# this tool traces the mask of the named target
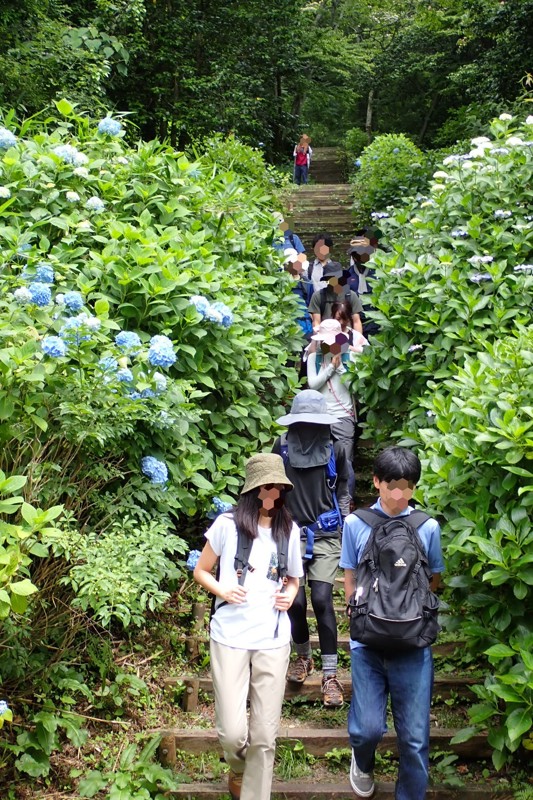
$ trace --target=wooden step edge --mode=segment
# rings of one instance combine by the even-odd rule
[[[161,735],[160,757],[163,762],[172,763],[172,759],[179,750],[196,755],[209,752],[223,753],[215,729],[174,729],[147,730],[146,735]],[[346,729],[310,729],[298,727],[280,726],[277,742],[290,741],[298,741],[302,743],[307,753],[318,757],[323,756],[334,748],[345,748],[350,746]],[[458,733],[457,729],[432,728],[430,734],[430,750],[446,750],[457,754],[463,759],[481,759],[490,757],[492,750],[488,742],[486,733],[478,733],[465,742],[451,744],[451,739]],[[388,731],[377,746],[377,751],[382,754],[390,752],[396,757],[398,753],[396,734]]]
[[[296,781],[278,781],[274,780],[270,796],[272,800],[354,800],[355,796],[348,780],[332,783],[300,780]],[[489,800],[494,797],[500,800],[511,800],[515,796],[512,790],[495,790],[487,786],[469,786],[457,787],[431,786],[426,793],[427,800]],[[179,797],[191,800],[198,798],[202,800],[217,800],[228,795],[227,782],[207,783],[180,784],[176,789],[168,791],[168,797]],[[383,782],[377,781],[373,800],[380,800],[380,798],[394,798],[395,786],[394,782]]]
[[[474,697],[471,687],[477,683],[476,679],[464,676],[435,675],[433,693],[434,698],[447,699],[458,693],[466,700],[470,700]],[[321,672],[316,672],[307,678],[304,684],[286,682],[284,699],[289,700],[297,698],[311,702],[322,699],[322,677]],[[199,691],[209,694],[213,694],[213,685],[211,676],[192,676],[170,677],[164,679],[163,686],[167,692],[173,691],[176,686],[184,686],[190,695],[197,697]],[[345,702],[350,701],[352,694],[352,683],[350,678],[339,677],[339,681],[342,687]],[[189,701],[185,710],[191,711],[195,709]]]

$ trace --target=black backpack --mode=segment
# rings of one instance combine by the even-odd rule
[[[345,286],[341,294],[337,295],[334,302],[341,303],[347,303],[351,305],[351,290],[349,286]],[[323,320],[327,302],[326,296],[327,288],[321,288],[320,291],[320,315]]]
[[[347,611],[350,615],[350,635],[352,639],[384,653],[393,654],[416,648],[424,648],[434,642],[440,629],[438,622],[439,600],[430,589],[431,572],[426,554],[417,530],[430,517],[418,509],[405,516],[389,517],[374,509],[362,509],[353,512],[372,529],[356,572],[356,590],[350,598]]]

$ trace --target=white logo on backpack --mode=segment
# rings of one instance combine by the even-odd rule
[[[395,567],[406,567],[407,565],[405,561],[404,561],[402,557],[400,557],[394,564]]]

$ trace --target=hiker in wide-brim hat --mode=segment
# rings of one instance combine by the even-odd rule
[[[207,540],[194,570],[194,579],[215,596],[214,609],[210,623],[210,661],[215,697],[216,728],[226,761],[230,768],[228,787],[232,800],[270,800],[276,742],[290,651],[290,622],[287,613],[299,589],[299,578],[303,575],[299,531],[286,508],[285,495],[294,488],[279,454],[259,453],[247,460],[244,485],[234,508],[219,515],[205,534]],[[246,699],[250,696],[249,721],[247,717]],[[212,573],[218,560],[219,566],[216,578]]]

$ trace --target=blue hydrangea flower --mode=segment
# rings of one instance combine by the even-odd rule
[[[468,232],[464,230],[460,229],[455,229],[451,231],[451,236],[454,238],[467,238],[468,236]]]
[[[84,206],[89,210],[93,211],[96,213],[101,213],[105,208],[105,204],[103,200],[97,196],[91,196],[87,201]]]
[[[117,361],[113,356],[107,356],[100,359],[97,366],[102,372],[113,373],[117,372],[119,366]]]
[[[201,554],[199,550],[193,550],[189,552],[188,557],[186,562],[186,566],[188,570],[193,571],[197,564]]]
[[[165,376],[158,372],[155,372],[153,376],[154,382],[155,382],[156,390],[159,394],[167,390],[167,380]]]
[[[36,266],[34,274],[30,274],[30,272],[26,267],[23,271],[21,276],[23,280],[36,281],[47,284],[53,284],[55,280],[55,276],[53,268],[46,262],[39,262]]]
[[[43,352],[47,355],[56,358],[62,357],[66,355],[68,351],[67,344],[58,336],[47,336],[43,338],[41,345]]]
[[[233,322],[233,315],[231,311],[223,302],[217,302],[212,305],[213,310],[219,311],[222,316],[222,327],[229,328]]]
[[[79,167],[88,162],[88,158],[75,147],[71,145],[66,144],[64,145],[60,145],[54,148],[53,152],[66,163]]]
[[[141,459],[141,468],[144,475],[148,477],[153,484],[163,484],[167,482],[168,478],[168,470],[165,463],[151,456],[146,456]]]
[[[17,138],[13,133],[4,127],[0,127],[0,149],[6,149],[16,144]]]
[[[225,513],[231,510],[233,506],[229,503],[222,500],[218,497],[213,497],[212,503],[216,510],[220,513]]]
[[[156,397],[156,393],[150,388],[147,388],[142,391],[140,395],[142,399],[150,399]]]
[[[51,303],[52,297],[50,288],[47,284],[40,282],[35,282],[29,285],[28,290],[31,296],[32,302],[41,307],[45,306]]]
[[[27,287],[19,287],[14,291],[13,295],[16,302],[22,305],[26,305],[33,302],[31,294]]]
[[[371,215],[372,219],[377,220],[389,218],[390,215],[386,212],[372,212]]]
[[[131,391],[127,393],[129,398],[133,400],[136,400],[141,399],[141,394],[137,391]]]
[[[130,351],[134,354],[139,352],[141,348],[141,340],[136,332],[122,331],[115,336],[115,342],[117,346],[124,350]]]
[[[79,347],[81,342],[90,340],[90,335],[85,333],[81,333],[80,330],[84,325],[84,320],[79,317],[74,317],[66,320],[66,321],[59,331],[59,336],[63,339],[65,339]]]
[[[1,700],[0,703],[0,716],[1,716],[6,713],[5,712],[9,710],[9,708],[8,704],[5,700]]]
[[[392,152],[394,153],[392,154],[396,154],[400,152],[399,148],[397,147],[395,148],[394,148]]]
[[[357,158],[356,160],[355,158],[354,165],[358,168],[360,168],[362,163],[361,160],[362,159]]]
[[[101,325],[101,320],[97,317],[93,316],[89,314],[84,313],[78,316],[83,320],[83,324],[91,331],[96,331],[100,329]]]
[[[128,368],[123,368],[118,370],[116,374],[118,381],[126,383],[131,383],[133,380],[133,375],[132,371]]]
[[[84,302],[83,297],[80,292],[74,291],[69,291],[64,294],[63,300],[63,304],[71,311],[77,311],[81,310],[84,306]]]
[[[98,132],[102,134],[106,134],[112,136],[118,136],[122,130],[122,126],[120,122],[110,117],[106,117],[99,121],[98,128]]]
[[[216,309],[212,306],[209,306],[205,315],[205,318],[209,321],[214,322],[218,324],[222,324],[223,318],[221,312]]]
[[[512,212],[509,210],[505,210],[499,209],[495,211],[494,212],[494,217],[497,219],[506,219],[512,216]]]
[[[152,366],[165,367],[169,367],[176,362],[176,356],[174,352],[172,342],[167,336],[157,335],[151,338],[148,356],[148,361]]]
[[[207,298],[199,295],[194,295],[189,299],[189,303],[194,306],[197,311],[203,316],[205,316],[210,304]]]
[[[492,281],[492,276],[488,273],[476,273],[472,275],[469,278],[471,282],[478,283],[478,284],[485,281]]]

